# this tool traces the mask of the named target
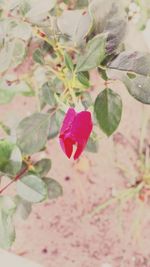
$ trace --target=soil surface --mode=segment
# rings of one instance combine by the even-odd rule
[[[119,82],[113,82],[110,86],[121,95],[123,102],[123,110],[122,119],[119,127],[113,136],[109,138],[106,137],[100,132],[99,152],[94,154],[85,151],[78,161],[68,160],[62,152],[57,139],[50,141],[47,147],[46,156],[52,158],[52,168],[49,175],[61,183],[64,191],[63,196],[55,200],[45,202],[34,206],[32,212],[26,221],[16,220],[16,227],[17,237],[11,251],[17,254],[28,258],[47,267],[150,267],[150,203],[145,203],[136,198],[128,201],[119,202],[111,205],[99,213],[92,215],[88,215],[96,206],[103,203],[111,197],[116,196],[118,192],[130,186],[138,175],[136,168],[141,128],[142,123],[143,111],[150,115],[150,109],[132,98],[128,93],[125,87]],[[24,97],[16,97],[11,104],[0,106],[0,119],[10,124],[16,125],[16,116],[18,121],[29,114],[36,109],[35,99]],[[102,83],[97,76],[93,72],[92,77],[92,82],[94,86],[93,97],[104,88]],[[8,193],[13,189],[8,189]]]

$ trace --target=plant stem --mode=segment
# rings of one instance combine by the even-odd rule
[[[145,106],[143,104],[142,118],[141,133],[140,138],[139,153],[141,157],[144,146],[144,141],[146,134],[146,130],[148,119],[148,115],[146,111],[147,111]]]
[[[16,181],[20,179],[22,176],[23,175],[28,171],[28,166],[27,166],[21,170],[9,183],[0,190],[0,194],[4,192],[8,187]]]
[[[118,194],[116,197],[113,197],[109,199],[105,202],[103,204],[99,205],[95,208],[88,214],[90,217],[96,213],[97,213],[108,207],[108,206],[113,204],[115,202],[120,201],[124,199],[132,198],[134,196],[139,192],[140,192],[144,185],[144,182],[141,182],[137,187],[126,189]]]

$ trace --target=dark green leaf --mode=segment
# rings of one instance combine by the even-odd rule
[[[87,88],[91,87],[90,86],[90,83],[88,78],[84,75],[85,74],[81,72],[77,74],[77,77],[81,84],[85,86]]]
[[[44,159],[39,160],[41,161],[36,162],[35,166],[34,164],[35,171],[38,175],[42,177],[46,175],[49,171],[51,168],[51,160],[49,159],[44,158]]]
[[[32,154],[37,152],[41,150],[45,145],[47,140],[49,125],[49,116],[48,114],[36,113],[24,119],[20,122],[18,127],[17,130],[17,141],[18,145],[23,153],[26,154]]]
[[[0,171],[2,171],[2,172],[14,175],[20,170],[22,163],[22,156],[20,151],[18,147],[14,144],[9,141],[5,140],[1,140],[0,143]]]
[[[50,121],[49,134],[48,138],[51,139],[57,136],[59,132],[61,125],[62,122],[64,117],[64,112],[63,112],[59,110],[53,114],[50,118]]]
[[[47,190],[44,182],[38,177],[34,175],[27,175],[20,179],[17,183],[17,192],[20,197],[29,202],[35,203],[40,202],[46,198],[47,194]]]
[[[84,54],[79,56],[78,59],[76,69],[77,72],[80,72],[89,70],[99,66],[105,58],[106,56],[105,50],[106,46],[106,36],[104,35],[98,35],[95,37],[90,41],[88,43],[86,50]]]
[[[50,85],[49,83],[45,83],[45,85],[44,83],[40,91],[40,97],[43,102],[43,103],[47,104],[52,108],[54,108],[56,105],[56,100],[54,95],[54,91],[52,90],[51,89]]]
[[[98,68],[98,72],[103,80],[107,81],[108,80],[108,76],[107,75],[106,70],[105,70]]]
[[[95,103],[94,108],[96,115],[97,120],[100,127],[107,136],[110,136],[117,128],[120,122],[122,113],[122,101],[119,95],[110,89],[104,89],[97,97]]]
[[[44,57],[41,50],[39,48],[35,50],[33,54],[33,60],[38,63],[42,65],[44,65]]]
[[[72,59],[68,53],[65,53],[64,56],[65,64],[68,69],[69,69],[72,73],[74,69],[74,65]]]
[[[62,186],[55,180],[51,178],[45,178],[42,180],[46,183],[48,190],[48,195],[49,199],[54,199],[60,197],[58,196],[62,196],[63,192]]]

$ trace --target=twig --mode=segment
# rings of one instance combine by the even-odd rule
[[[26,173],[28,170],[28,166],[27,166],[21,170],[9,183],[0,190],[0,194],[6,190],[11,184],[20,179],[22,175]]]

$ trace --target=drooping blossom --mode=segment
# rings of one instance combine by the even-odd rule
[[[61,147],[64,152],[67,156],[69,158],[71,157],[73,150],[73,146],[76,145],[77,147],[76,151],[74,155],[74,160],[78,159],[85,147],[90,136],[93,126],[92,120],[91,117],[91,113],[88,111],[84,111],[77,113],[74,108],[70,108],[67,112],[61,127],[60,132],[59,138]]]

